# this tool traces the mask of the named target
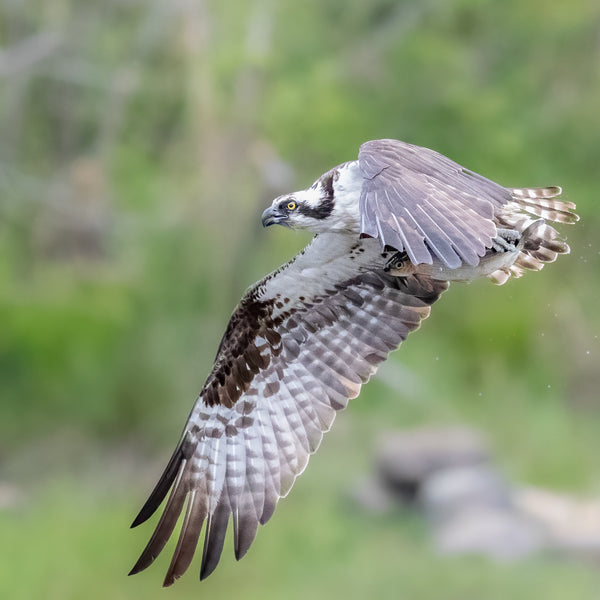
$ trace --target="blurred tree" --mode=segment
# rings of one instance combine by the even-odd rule
[[[513,186],[562,183],[585,217],[581,225],[568,232],[574,255],[540,275],[515,284],[507,293],[483,287],[475,294],[454,290],[435,311],[450,316],[461,306],[469,307],[469,321],[440,318],[421,345],[401,355],[417,375],[434,347],[453,349],[439,372],[474,393],[483,385],[494,386],[509,373],[526,396],[552,378],[557,402],[597,411],[595,356],[598,350],[597,282],[588,277],[599,261],[594,234],[600,218],[595,202],[595,163],[599,149],[598,7],[582,1],[566,8],[539,0],[427,2],[309,2],[302,5],[271,0],[110,2],[4,3],[0,22],[2,95],[0,106],[0,372],[3,381],[0,420],[6,441],[26,440],[18,432],[68,423],[105,435],[121,435],[136,427],[159,429],[167,396],[184,412],[202,383],[227,316],[245,287],[289,256],[307,240],[281,232],[259,235],[259,211],[273,196],[308,183],[330,166],[354,157],[362,140],[392,136],[436,148],[468,166]],[[556,372],[562,349],[540,343],[540,333],[551,319],[566,337],[575,371]],[[549,289],[556,292],[556,304],[539,312],[536,301]],[[481,296],[498,316],[492,324],[479,308]],[[576,299],[566,290],[586,287],[586,298]],[[458,399],[467,415],[479,410]],[[179,428],[179,415],[173,417],[172,430]]]

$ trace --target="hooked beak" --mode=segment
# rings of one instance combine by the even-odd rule
[[[279,224],[286,225],[287,215],[282,214],[275,209],[275,208],[271,206],[264,211],[262,215],[262,223],[263,227],[267,227],[275,224]]]

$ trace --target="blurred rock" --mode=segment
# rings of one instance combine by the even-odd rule
[[[398,505],[397,501],[393,494],[383,486],[381,480],[375,476],[371,476],[358,481],[354,487],[349,491],[349,498],[356,507],[366,512],[379,515],[384,515],[393,511]]]
[[[600,564],[600,499],[581,499],[573,496],[530,487],[518,488],[509,486],[491,466],[479,466],[444,470],[432,475],[422,487],[422,503],[431,525],[436,545],[440,551],[451,553],[481,553],[496,559],[515,559],[540,551],[550,552],[596,565]]]
[[[512,560],[522,558],[541,549],[543,542],[543,534],[533,523],[513,511],[492,506],[478,505],[466,506],[442,522],[435,525],[433,534],[436,547],[440,552],[456,554],[482,554],[497,560]]]
[[[474,465],[471,466],[448,468],[433,474],[424,482],[421,494],[421,502],[429,518],[436,522],[444,521],[465,510],[480,507],[486,507],[501,510],[508,510],[512,508],[511,497],[511,492],[507,483],[491,465]]]
[[[433,529],[435,544],[439,551],[446,553],[472,553],[483,554],[498,560],[517,559],[540,549],[544,540],[540,529],[530,520],[516,511],[512,501],[511,489],[495,468],[488,464],[445,469],[434,474],[425,482],[422,492],[422,502]]]
[[[411,502],[417,500],[424,481],[435,472],[452,467],[479,464],[490,461],[490,455],[487,444],[482,436],[476,431],[466,428],[449,427],[447,428],[426,428],[405,432],[397,432],[384,434],[379,442],[375,460],[376,472],[384,487],[389,490],[402,501]]]
[[[486,441],[478,432],[468,428],[424,428],[416,430],[383,434],[379,441],[372,474],[357,484],[350,494],[354,503],[363,510],[376,514],[388,514],[396,508],[411,506],[422,511],[430,526],[436,548],[442,553],[461,554],[481,554],[496,560],[514,560],[543,551],[600,565],[600,499],[580,499],[569,495],[528,487],[518,488],[506,480],[494,465]]]
[[[546,536],[546,544],[549,549],[576,558],[581,558],[599,565],[600,560],[600,499],[581,499],[570,495],[557,493],[537,488],[526,487],[516,490],[514,497],[514,502],[517,510],[542,527]]]

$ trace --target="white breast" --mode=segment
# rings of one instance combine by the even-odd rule
[[[334,288],[336,283],[356,276],[360,271],[380,268],[386,263],[380,253],[379,241],[370,238],[361,240],[356,236],[337,233],[319,234],[295,259],[270,276],[266,278],[262,298],[286,297],[295,303],[302,296],[308,301],[312,298],[326,293]]]

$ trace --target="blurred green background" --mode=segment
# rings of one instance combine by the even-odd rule
[[[510,0],[393,1],[315,0],[141,1],[5,0],[0,11],[0,491],[0,597],[14,599],[243,597],[248,598],[598,598],[600,573],[590,567],[540,558],[500,566],[482,559],[437,557],[420,519],[404,515],[377,518],[356,513],[344,499],[346,491],[368,468],[374,440],[381,430],[427,424],[471,424],[489,434],[503,470],[512,480],[590,495],[600,493],[600,270],[598,172],[600,156],[600,4],[592,1]],[[133,578],[124,577],[151,534],[151,526],[127,529],[168,458],[212,360],[227,318],[245,288],[294,254],[309,238],[286,230],[261,230],[260,213],[275,195],[305,187],[329,167],[354,158],[362,141],[387,136],[430,147],[510,187],[561,184],[583,219],[575,227],[561,227],[573,251],[543,271],[498,288],[486,281],[452,286],[420,330],[392,359],[384,377],[375,378],[338,422],[244,560],[236,564],[229,541],[216,574],[198,584],[199,556],[186,576],[166,592],[159,588],[170,558],[167,551],[151,569]]]

